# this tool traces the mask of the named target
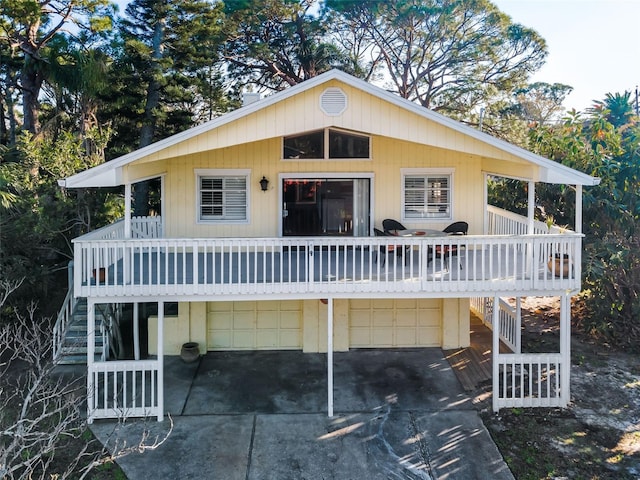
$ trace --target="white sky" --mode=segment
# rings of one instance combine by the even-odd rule
[[[636,86],[640,84],[640,0],[492,0],[500,10],[509,15],[513,21],[534,29],[546,40],[549,53],[545,64],[531,80],[566,84],[575,88],[565,101],[565,108],[583,111],[592,106],[594,100],[602,100],[607,93],[623,93],[630,90],[634,99]]]

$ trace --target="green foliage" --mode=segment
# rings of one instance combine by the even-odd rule
[[[122,201],[117,192],[111,192],[104,189],[65,191],[57,185],[58,180],[96,165],[102,160],[97,156],[86,156],[84,148],[84,139],[66,132],[54,137],[43,135],[35,137],[25,131],[19,140],[16,153],[18,161],[4,162],[0,165],[0,190],[2,198],[11,198],[10,204],[1,208],[0,233],[0,268],[6,281],[26,278],[13,300],[20,304],[35,298],[46,300],[52,287],[60,284],[61,277],[66,279],[66,265],[73,255],[71,239],[109,221],[123,213]],[[109,138],[95,134],[94,140],[104,143]],[[57,302],[43,302],[52,309],[56,307]]]
[[[587,246],[585,259],[586,289],[584,298],[590,314],[584,321],[583,328],[588,332],[595,335],[616,346],[640,352],[640,236],[627,237],[614,233],[603,236],[602,241],[594,242]]]
[[[611,116],[611,111],[603,107],[608,100],[618,100],[620,96],[608,94],[607,101],[595,105],[587,119],[572,111],[560,126],[539,126],[531,130],[532,148],[542,155],[600,178],[599,186],[585,188],[584,194],[583,225],[586,254],[583,259],[584,282],[585,286],[584,300],[589,316],[584,325],[586,330],[626,348],[640,350],[640,233],[638,229],[640,222],[640,123],[628,114]],[[540,184],[536,192],[536,202],[544,219],[552,216],[558,224],[572,225],[575,217],[573,207],[575,194],[570,187]],[[611,120],[625,118],[629,122],[615,126]]]

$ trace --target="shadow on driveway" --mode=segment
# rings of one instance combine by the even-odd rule
[[[334,353],[334,418],[327,417],[327,354],[305,354],[298,351],[208,353],[192,364],[185,364],[177,357],[165,357],[165,408],[173,422],[173,429],[165,442],[155,450],[126,456],[118,461],[128,478],[181,479],[390,479],[514,479],[440,349],[360,350]],[[131,420],[116,427],[115,422],[98,421],[91,428],[100,440],[110,445],[126,440],[130,446],[139,442],[143,432],[162,437],[171,429],[171,421]]]

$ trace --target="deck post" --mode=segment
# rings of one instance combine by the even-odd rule
[[[574,231],[577,233],[582,233],[582,216],[583,202],[582,193],[583,189],[582,185],[576,185],[575,192],[576,199],[575,200],[575,222]]]
[[[333,382],[333,306],[333,298],[329,297],[327,301],[328,310],[327,317],[327,373],[328,417],[333,417],[334,414]]]
[[[124,238],[131,238],[131,202],[132,188],[131,183],[126,183],[125,186],[124,201],[125,199],[125,207],[124,230]]]
[[[492,397],[493,411],[498,412],[499,408],[498,403],[500,378],[499,374],[500,372],[499,365],[500,331],[499,311],[500,307],[499,303],[500,299],[496,295],[493,300],[492,321]]]
[[[157,401],[158,405],[157,420],[159,422],[163,421],[164,415],[164,374],[163,370],[164,350],[164,301],[158,301],[158,311],[157,316],[158,322],[157,345]]]
[[[93,407],[96,401],[96,393],[93,383],[94,378],[93,367],[95,355],[95,302],[90,296],[87,300],[87,383],[87,421],[89,424],[93,423]],[[106,348],[105,344],[102,348]]]
[[[564,406],[568,405],[570,398],[570,384],[571,340],[570,335],[571,323],[571,298],[569,293],[566,293],[560,297],[560,346],[561,364],[560,379],[561,399]]]
[[[135,301],[133,304],[133,328],[134,350],[134,360],[140,360],[140,349],[139,326],[139,304]]]

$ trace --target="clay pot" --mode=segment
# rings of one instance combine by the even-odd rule
[[[566,254],[563,255],[557,254],[549,259],[548,264],[549,271],[553,272],[556,277],[560,277],[567,278],[570,272],[570,265],[569,256]]]
[[[182,360],[186,363],[191,363],[195,361],[199,358],[200,354],[199,349],[199,344],[195,342],[187,342],[182,345],[180,355]]]

